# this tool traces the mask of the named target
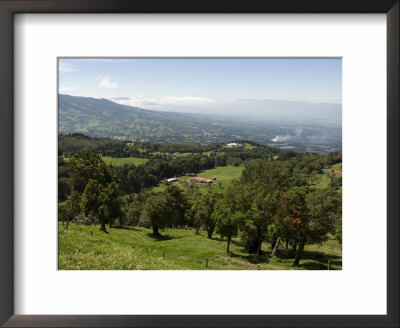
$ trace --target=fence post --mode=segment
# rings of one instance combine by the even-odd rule
[[[163,251],[163,261],[165,258],[165,251]]]
[[[331,262],[332,261],[328,260],[328,270],[331,270]]]
[[[90,235],[92,236],[93,235],[93,231],[90,231]]]
[[[206,257],[205,261],[205,265],[207,269],[208,267],[208,257]]]
[[[260,264],[257,265],[257,270],[260,270]]]

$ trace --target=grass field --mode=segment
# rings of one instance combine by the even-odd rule
[[[130,157],[126,158],[116,158],[105,156],[106,157],[102,157],[102,158],[107,165],[113,164],[111,165],[116,166],[122,166],[126,164],[129,164],[137,166],[141,164],[145,164],[148,160],[149,159],[141,158]]]
[[[318,174],[316,174],[313,178],[313,182],[317,188],[327,188],[331,180],[328,175],[332,169],[334,173],[338,175],[342,175],[342,163],[332,165],[330,168],[326,168],[322,169],[322,173]]]
[[[229,166],[224,166],[213,168],[215,169],[206,170],[198,174],[199,177],[211,178],[216,177],[218,182],[219,181],[230,181],[234,179],[238,179],[239,178],[244,167],[242,166],[233,166],[227,165]]]
[[[107,165],[113,164],[111,165],[116,166],[122,166],[126,164],[132,164],[136,166],[141,164],[145,164],[148,160],[149,159],[141,158],[130,157],[124,158],[117,158],[106,156],[102,157],[102,158]],[[64,161],[67,162],[69,161],[69,157],[64,157]]]
[[[257,147],[248,143],[245,143],[244,146],[245,146],[244,149],[246,150],[253,149],[257,148]]]
[[[208,179],[216,178],[215,182],[210,186],[206,184],[196,183],[199,188],[200,192],[205,193],[209,190],[213,192],[217,191],[221,191],[231,184],[233,180],[239,178],[244,167],[242,166],[223,166],[212,169],[204,171],[198,174],[199,177],[210,178]],[[190,180],[190,177],[186,176],[180,176],[177,183],[174,183],[183,188],[186,181]],[[161,182],[158,186],[152,189],[153,191],[160,192],[166,189],[167,185]]]
[[[206,238],[206,234],[203,230],[197,237],[192,229],[167,229],[161,232],[162,236],[156,240],[151,234],[151,230],[137,227],[119,227],[108,229],[111,234],[106,234],[100,231],[98,226],[76,226],[72,223],[67,231],[59,224],[58,269],[63,270],[133,270],[137,269],[150,270],[205,270],[205,258],[209,261],[208,270],[285,270],[289,269],[308,270],[327,270],[327,261],[331,259],[332,269],[340,270],[342,264],[341,247],[336,240],[330,240],[321,246],[315,245],[306,246],[300,266],[294,269],[291,265],[294,259],[280,259],[270,255],[268,250],[269,244],[263,243],[263,249],[267,254],[261,256],[251,255],[245,252],[239,238],[233,240],[231,246],[231,253],[225,253],[226,242],[215,234],[213,239]]]

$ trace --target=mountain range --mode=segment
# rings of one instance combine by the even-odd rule
[[[305,150],[309,149],[309,145],[327,147],[333,146],[337,149],[341,147],[341,114],[334,105],[328,108],[321,117],[315,117],[316,107],[303,105],[303,110],[299,105],[290,107],[287,103],[280,101],[276,103],[275,113],[282,112],[279,117],[270,113],[257,116],[256,107],[266,103],[266,101],[260,101],[241,112],[245,113],[248,109],[249,117],[234,115],[236,104],[232,109],[232,116],[228,113],[217,115],[194,113],[187,113],[152,110],[120,104],[110,100],[59,94],[58,100],[59,118],[59,133],[63,134],[74,133],[80,133],[95,137],[108,137],[118,139],[127,139],[135,141],[173,142],[194,141],[206,144],[213,142],[223,142],[241,139],[247,139],[263,144],[274,145]],[[299,118],[299,111],[303,112],[303,119]],[[122,97],[118,100],[130,99],[127,97]],[[242,101],[247,104],[252,101]],[[270,108],[274,104],[269,102]],[[286,116],[281,114],[285,112]]]
[[[218,117],[193,114],[188,114],[150,110],[118,104],[109,100],[84,97],[78,97],[60,94],[58,99],[59,119],[59,133],[81,133],[96,137],[112,137],[124,139],[174,142],[189,141],[195,141],[207,143],[217,140],[230,140],[240,134],[242,130]]]

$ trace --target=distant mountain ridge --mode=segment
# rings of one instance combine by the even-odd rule
[[[59,134],[80,133],[93,137],[102,137],[138,141],[165,142],[181,142],[192,141],[205,144],[238,140],[250,140],[265,145],[277,147],[284,149],[296,149],[302,151],[331,152],[341,148],[341,125],[320,123],[321,121],[304,120],[298,119],[294,120],[273,118],[261,120],[261,116],[257,121],[257,116],[250,116],[241,118],[228,115],[218,116],[209,114],[189,113],[181,113],[151,110],[119,104],[107,99],[100,99],[85,97],[79,97],[59,94]]]
[[[204,143],[217,141],[231,140],[242,131],[230,125],[224,124],[222,120],[216,117],[193,114],[154,111],[131,106],[121,105],[109,100],[84,97],[78,97],[60,94],[58,106],[59,112],[59,133],[81,133],[96,137],[113,137],[136,140],[163,141],[175,142],[188,141],[196,141]]]

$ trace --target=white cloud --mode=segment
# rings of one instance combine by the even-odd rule
[[[186,97],[165,97],[159,98],[159,102],[164,105],[197,105],[214,103],[216,101],[210,98],[200,97],[184,96]]]
[[[108,89],[113,90],[118,90],[119,88],[118,84],[114,82],[111,82],[109,76],[104,76],[106,77],[97,77],[96,81],[97,80],[100,80],[100,82],[98,86],[98,88]]]
[[[71,65],[71,64],[63,62],[64,61],[59,61],[59,71],[64,73],[67,72],[72,72],[79,71],[79,70]]]
[[[127,105],[135,107],[140,107],[150,109],[159,109],[170,106],[202,106],[215,103],[215,100],[210,98],[189,96],[179,97],[174,96],[162,97],[151,98],[140,95],[135,96],[127,99],[110,99],[113,101],[120,104]]]
[[[339,97],[332,97],[328,98],[309,98],[305,99],[305,101],[313,103],[323,103],[338,104],[342,104],[342,99]]]
[[[60,86],[59,89],[59,93],[67,92],[70,91],[78,89],[76,87]]]

